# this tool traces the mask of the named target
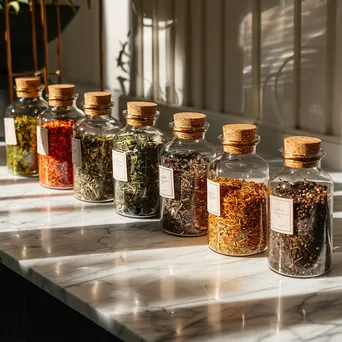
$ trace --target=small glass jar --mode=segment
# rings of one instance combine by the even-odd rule
[[[329,175],[321,169],[321,160],[325,154],[320,148],[321,139],[311,137],[293,136],[284,139],[284,148],[280,150],[284,161],[284,168],[272,177],[269,181],[270,205],[270,229],[268,262],[270,269],[283,275],[294,277],[310,277],[319,276],[329,271],[331,267],[332,251],[332,238],[333,182]]]
[[[267,162],[256,154],[256,146],[260,139],[256,134],[256,126],[246,124],[233,124],[223,126],[223,136],[219,137],[223,146],[223,152],[208,165],[208,191],[209,231],[208,235],[209,247],[216,252],[227,255],[236,256],[243,256],[252,255],[264,251],[267,246],[267,185],[269,170]]]
[[[215,147],[205,140],[205,134],[210,125],[206,121],[206,115],[201,113],[176,113],[174,116],[174,122],[169,125],[173,127],[174,139],[166,144],[161,152],[159,173],[160,179],[160,194],[162,197],[162,208],[161,221],[163,230],[171,234],[183,236],[198,236],[206,234],[208,226],[207,199],[207,169],[209,161],[211,161],[215,155]]]
[[[123,113],[126,118],[126,126],[114,137],[113,148],[114,201],[114,207],[116,212],[124,216],[136,218],[146,218],[159,216],[160,212],[159,182],[158,175],[158,161],[160,151],[166,141],[164,134],[154,126],[154,125],[160,113],[156,110],[157,104],[149,102],[127,102],[127,110]]]
[[[84,116],[83,112],[77,108],[76,103],[77,96],[74,95],[74,85],[68,84],[62,84],[58,85],[49,85],[49,108],[38,117],[37,135],[39,159],[40,184],[45,187],[57,189],[71,189],[73,185],[72,143],[73,125]]]
[[[24,77],[15,79],[17,99],[7,107],[5,115],[5,135],[7,155],[7,165],[9,173],[16,175],[27,176],[37,176],[39,171],[38,166],[37,141],[36,136],[37,116],[48,108],[48,104],[41,96],[44,88],[39,77]]]
[[[111,93],[107,92],[89,92],[84,94],[85,101],[83,107],[86,117],[78,121],[74,126],[72,143],[73,149],[74,177],[74,195],[77,199],[89,202],[105,202],[113,200],[113,183],[112,152],[113,140],[115,135],[121,128],[119,123],[111,116],[112,108],[114,104],[111,100]]]

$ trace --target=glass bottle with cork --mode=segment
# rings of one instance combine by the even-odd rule
[[[80,120],[74,125],[73,130],[72,148],[74,168],[74,195],[77,199],[89,202],[104,202],[113,200],[112,148],[114,135],[121,129],[120,125],[111,115],[114,104],[111,100],[111,93],[107,92],[88,92],[84,94],[84,102],[83,109],[86,116]]]
[[[21,77],[15,79],[16,85],[16,91],[17,99],[7,107],[5,114],[5,136],[7,155],[7,165],[9,173],[16,175],[27,176],[38,176],[38,165],[37,142],[36,136],[37,116],[48,108],[48,104],[42,97],[42,92],[44,88],[39,77]]]
[[[126,118],[126,126],[115,135],[113,145],[113,165],[114,187],[114,207],[116,212],[124,216],[144,218],[160,216],[160,209],[158,167],[159,153],[166,141],[164,134],[154,126],[159,114],[156,104],[151,102],[134,102],[127,102],[127,111],[122,112]]]
[[[269,170],[267,162],[256,154],[256,146],[260,139],[256,134],[256,126],[247,124],[231,124],[223,126],[223,135],[219,137],[223,146],[223,152],[208,165],[208,193],[209,229],[208,235],[209,247],[216,252],[227,255],[236,256],[245,256],[254,254],[264,251],[267,246],[267,185]]]
[[[209,161],[211,161],[215,155],[215,147],[205,140],[205,133],[209,129],[209,125],[206,121],[206,115],[202,113],[197,113],[187,112],[174,114],[174,122],[169,125],[173,128],[174,139],[164,146],[161,152],[159,173],[160,181],[160,194],[162,197],[162,202],[161,221],[163,230],[169,233],[182,236],[199,236],[207,233],[208,223],[208,216],[206,204],[207,198],[207,169]]]
[[[321,140],[317,138],[305,136],[292,136],[284,139],[284,147],[280,151],[284,161],[284,168],[272,177],[269,181],[270,205],[270,229],[268,262],[270,269],[281,274],[294,277],[310,277],[319,276],[329,271],[331,267],[332,249],[332,236],[333,182],[329,175],[321,169],[321,160],[325,155],[324,151],[320,148]]]
[[[50,85],[48,98],[49,108],[38,117],[37,136],[39,158],[40,184],[45,187],[57,189],[71,189],[73,185],[72,143],[73,125],[84,116],[83,112],[77,108],[76,103],[77,95],[74,94],[74,85],[70,84],[61,84],[57,85]]]

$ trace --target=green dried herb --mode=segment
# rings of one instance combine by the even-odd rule
[[[128,182],[115,180],[115,190],[114,197],[115,209],[118,213],[126,216],[141,217],[152,217],[159,214],[159,189],[158,166],[159,153],[166,141],[164,137],[159,133],[149,133],[142,131],[128,131],[124,130],[114,138],[113,150],[126,153],[127,173]]]
[[[75,136],[75,138],[80,140],[82,163],[79,165],[74,164],[74,194],[76,198],[84,201],[97,202],[101,202],[113,200],[113,185],[112,162],[112,147],[114,134],[109,134],[107,135],[100,135],[96,136],[92,135],[87,135]]]
[[[17,145],[7,145],[7,161],[8,171],[13,174],[18,175],[23,175],[27,176],[32,175],[38,175],[38,157],[37,152],[36,129],[37,121],[36,117],[24,115],[14,118],[14,123],[17,141]]]
[[[196,236],[206,234],[208,225],[207,200],[207,166],[210,159],[203,157],[200,153],[193,151],[186,151],[175,153],[168,153],[161,157],[161,165],[165,167],[173,169],[175,197],[174,199],[167,198],[163,198],[162,222],[162,226],[165,231],[173,234],[187,236]]]

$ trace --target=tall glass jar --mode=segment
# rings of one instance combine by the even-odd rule
[[[49,85],[49,108],[38,117],[37,135],[39,160],[40,184],[45,187],[57,189],[71,189],[73,185],[72,143],[73,125],[84,116],[83,112],[76,107],[76,103],[77,96],[74,95],[74,85],[68,84],[62,84],[58,85]]]
[[[37,142],[36,136],[37,116],[48,108],[48,103],[41,97],[44,86],[41,85],[40,77],[24,77],[15,79],[17,99],[7,107],[5,115],[5,136],[7,155],[7,166],[10,173],[15,175],[30,176],[38,176],[38,165]]]
[[[267,246],[267,190],[266,186],[269,172],[268,163],[256,154],[256,146],[260,139],[256,134],[256,126],[246,124],[232,124],[223,126],[223,134],[220,138],[223,146],[223,152],[209,164],[208,179],[209,247],[216,252],[234,256],[245,256],[254,254],[264,251]]]
[[[114,136],[121,128],[119,123],[111,116],[112,108],[114,104],[111,100],[111,93],[107,92],[89,92],[84,94],[84,112],[87,116],[78,121],[74,126],[72,143],[73,149],[74,177],[74,195],[77,199],[90,202],[104,202],[113,200],[113,188],[112,149]]]
[[[160,113],[156,110],[157,104],[149,102],[127,102],[127,110],[123,113],[126,118],[126,126],[114,137],[113,150],[114,199],[114,207],[116,212],[124,216],[144,218],[159,216],[160,212],[158,165],[159,153],[166,141],[164,134],[154,126],[154,125]]]
[[[165,145],[161,152],[159,173],[160,181],[160,194],[162,197],[162,209],[161,220],[163,230],[169,233],[182,236],[198,236],[206,234],[208,226],[207,201],[207,169],[209,161],[211,161],[215,155],[215,147],[205,140],[205,134],[210,125],[206,121],[206,115],[201,113],[176,113],[174,116],[174,123],[170,124],[173,129],[174,135],[174,139]]]
[[[325,154],[320,148],[321,140],[313,137],[299,136],[293,136],[284,139],[284,148],[280,150],[284,161],[284,168],[272,177],[269,181],[270,205],[270,230],[268,264],[272,270],[281,274],[294,277],[310,277],[319,276],[329,271],[331,267],[332,251],[332,236],[333,182],[329,175],[321,169],[321,160]]]

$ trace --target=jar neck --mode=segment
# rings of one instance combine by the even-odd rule
[[[135,130],[136,129],[145,129],[149,127],[154,127],[155,125],[155,123],[149,124],[145,124],[147,123],[143,124],[143,123],[139,124],[133,123],[133,124],[128,121],[126,121],[126,127],[129,129]]]
[[[304,169],[302,168],[309,169],[321,169],[321,159],[316,160],[304,159],[284,159],[284,166],[288,168],[295,169]]]
[[[129,114],[126,109],[125,111],[124,109],[123,114],[126,119],[126,126],[137,128],[149,127],[150,126],[155,126],[157,120],[160,114],[159,110],[154,114],[145,115],[141,115]]]
[[[173,134],[174,138],[177,139],[187,141],[192,141],[196,140],[196,141],[200,140],[204,140],[206,132],[202,131],[203,132],[194,132],[190,133],[188,132],[184,132],[174,131]]]
[[[90,115],[85,113],[87,118],[87,119],[96,121],[97,120],[101,121],[106,120],[110,120],[111,116],[111,113],[107,114],[97,115]]]
[[[37,91],[39,92],[17,92],[16,94],[18,99],[22,101],[25,100],[30,100],[35,101],[42,98],[42,91]]]
[[[76,102],[73,102],[70,104],[65,103],[56,105],[57,104],[51,105],[49,101],[49,109],[54,112],[64,112],[72,110],[77,110]]]
[[[256,145],[250,146],[246,146],[228,145],[223,145],[223,153],[225,153],[233,155],[255,155],[256,153]]]

